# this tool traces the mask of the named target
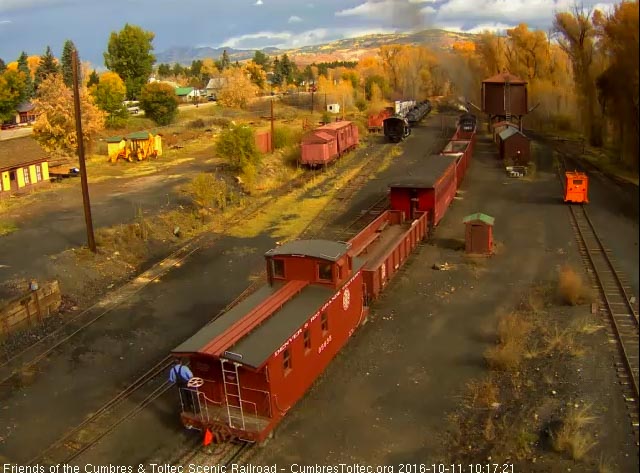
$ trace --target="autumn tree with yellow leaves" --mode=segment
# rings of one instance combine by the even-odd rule
[[[124,82],[116,72],[105,72],[100,76],[98,84],[92,86],[89,90],[99,108],[107,113],[107,124],[112,127],[123,124],[123,120],[127,117],[127,110],[123,103],[126,96],[126,87]]]
[[[245,108],[249,101],[257,96],[259,89],[251,80],[249,76],[249,72],[244,67],[232,67],[224,70],[221,76],[226,80],[225,84],[221,89],[218,95],[218,101],[221,105],[231,107]]]
[[[77,145],[77,138],[75,126],[74,100],[72,91],[65,85],[61,74],[53,74],[46,77],[39,86],[37,95],[33,101],[40,113],[33,127],[34,136],[43,148],[49,151],[68,154],[75,153]],[[99,131],[104,128],[105,118],[105,113],[96,106],[90,94],[83,88],[80,92],[81,113],[84,138],[86,142]]]

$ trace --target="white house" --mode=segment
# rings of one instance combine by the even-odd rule
[[[336,114],[340,113],[340,106],[338,103],[335,103],[331,104],[327,104],[327,112],[333,113]]]

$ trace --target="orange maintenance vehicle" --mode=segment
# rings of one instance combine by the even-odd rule
[[[574,171],[576,172],[565,172],[565,189],[564,202],[579,203],[588,203],[588,176],[582,172]]]

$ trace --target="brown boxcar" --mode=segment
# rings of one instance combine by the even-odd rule
[[[456,157],[442,156],[428,157],[414,174],[390,184],[390,197],[391,209],[404,212],[406,218],[415,219],[418,212],[424,212],[428,214],[427,220],[429,226],[436,226],[444,215],[455,195],[457,190],[456,167]]]
[[[303,138],[301,145],[301,163],[310,166],[326,165],[335,159],[338,155],[338,143],[335,137],[321,130],[314,130]]]
[[[355,124],[349,121],[337,121],[339,122],[330,123],[316,129],[309,133],[303,138],[301,146],[301,164],[310,166],[325,165],[333,161],[348,151],[357,147],[359,140],[358,128]]]
[[[355,124],[349,121],[340,121],[327,124],[318,129],[335,137],[337,141],[338,155],[341,156],[348,151],[355,148],[359,142],[358,128]]]
[[[363,278],[365,286],[367,301],[378,297],[386,285],[390,281],[418,244],[427,235],[427,214],[423,212],[416,213],[415,220],[405,220],[403,212],[395,211],[385,211],[348,243],[352,245],[349,253],[366,260],[363,270]]]
[[[512,127],[508,127],[498,135],[500,151],[499,156],[504,161],[509,161],[518,166],[526,166],[530,160],[530,142],[529,138],[517,129]]]
[[[512,115],[519,116],[524,115],[528,113],[528,105],[527,82],[510,73],[505,72],[483,80],[481,93],[482,97],[482,111],[489,115],[502,116]]]
[[[362,272],[364,261],[349,254],[350,244],[323,240],[305,240],[288,243],[266,253],[268,284],[210,323],[173,351],[173,355],[188,359],[194,376],[187,387],[179,389],[182,409],[181,418],[185,425],[213,432],[219,441],[233,437],[251,441],[263,441],[286,413],[303,395],[366,317]]]

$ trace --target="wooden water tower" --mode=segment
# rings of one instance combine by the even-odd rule
[[[522,130],[522,117],[528,113],[528,103],[527,82],[508,72],[503,72],[482,81],[482,111],[489,116],[489,126],[497,122],[504,121],[517,123],[520,130]]]

